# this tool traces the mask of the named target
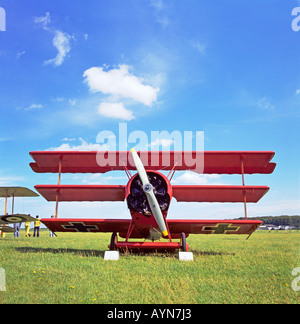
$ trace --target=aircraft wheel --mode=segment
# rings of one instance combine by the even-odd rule
[[[117,248],[117,243],[118,239],[117,234],[118,233],[114,232],[111,237],[110,248],[111,251],[115,251]]]
[[[181,247],[183,252],[187,252],[187,248],[186,237],[185,233],[181,233]]]

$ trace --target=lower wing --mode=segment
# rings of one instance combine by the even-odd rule
[[[171,234],[179,234],[183,232],[187,234],[245,234],[250,235],[262,225],[262,221],[250,220],[169,220],[167,221]]]
[[[41,219],[42,223],[46,226],[53,232],[68,232],[95,233],[100,232],[107,233],[118,232],[116,233],[122,232],[126,233],[132,220],[110,219]]]
[[[172,235],[180,234],[183,232],[186,234],[245,234],[249,235],[262,225],[262,221],[248,220],[167,220],[168,227]],[[99,232],[110,233],[114,232],[121,233],[126,233],[132,220],[112,219],[42,219],[43,224],[47,226],[52,232],[70,232],[95,233]]]

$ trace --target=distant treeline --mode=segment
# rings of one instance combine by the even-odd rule
[[[293,226],[297,228],[300,228],[300,216],[288,216],[285,215],[281,216],[264,216],[252,217],[248,219],[255,220],[260,220],[265,224],[272,224],[277,226],[281,225],[286,226]],[[238,218],[241,219],[245,219],[243,218]]]

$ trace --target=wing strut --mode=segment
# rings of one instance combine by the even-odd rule
[[[7,215],[7,202],[8,194],[6,190],[5,203],[5,215]]]
[[[6,190],[5,201],[5,215],[8,215],[7,209],[8,199],[8,190]],[[14,213],[14,199],[15,195],[13,193],[12,195],[12,216]]]
[[[60,157],[59,166],[58,181],[58,185],[62,184],[61,183],[61,179],[62,167],[62,157]],[[59,190],[57,191],[56,200],[55,215],[55,219],[59,218],[58,217],[58,213],[59,199]]]
[[[124,169],[127,176],[129,180],[133,177],[132,176],[130,172],[124,162],[123,163]]]
[[[241,157],[241,167],[242,179],[242,183],[245,188],[245,180],[244,163],[244,159],[245,158]],[[244,207],[245,217],[246,221],[248,219],[247,210],[247,204],[246,191],[244,191]]]

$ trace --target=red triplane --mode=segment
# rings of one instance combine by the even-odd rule
[[[109,247],[112,250],[173,250],[180,249],[186,252],[189,248],[185,240],[191,234],[245,234],[250,236],[263,222],[247,219],[247,203],[256,203],[268,192],[269,186],[245,186],[244,174],[271,174],[277,165],[271,162],[275,152],[203,152],[203,167],[200,173],[207,174],[242,174],[242,185],[172,185],[171,181],[175,172],[186,170],[198,172],[197,168],[186,165],[183,157],[186,152],[143,152],[137,153],[134,149],[130,152],[105,152],[114,156],[113,163],[107,159],[107,165],[98,159],[105,158],[104,152],[99,158],[99,152],[30,152],[31,157],[36,161],[30,164],[34,172],[41,173],[58,173],[58,185],[38,185],[34,187],[47,201],[56,201],[55,218],[41,220],[52,232],[87,232],[91,233],[104,232],[113,233]],[[187,215],[183,215],[183,219],[167,220],[169,207],[173,197],[179,202],[228,202],[244,204],[245,220],[190,220]],[[123,201],[126,200],[132,219],[58,219],[58,202],[87,201]],[[61,173],[103,173],[124,170],[129,178],[128,185],[61,185]],[[158,171],[170,171],[168,177]],[[132,176],[130,171],[137,170],[137,174]],[[118,234],[124,241],[118,241]],[[194,156],[198,152],[188,152]],[[179,156],[181,164],[176,163]],[[169,157],[165,159],[167,153]]]

